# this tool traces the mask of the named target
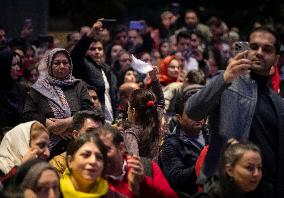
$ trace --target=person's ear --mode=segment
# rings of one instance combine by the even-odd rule
[[[122,155],[123,155],[127,152],[126,147],[124,143],[125,142],[121,142],[119,145],[119,148]]]
[[[68,155],[67,158],[67,166],[70,171],[72,168],[71,164],[72,160],[72,156],[70,155]]]
[[[79,135],[79,132],[77,130],[73,130],[72,132],[72,136],[75,140]]]
[[[233,168],[231,164],[226,164],[225,167],[225,172],[230,176],[228,177],[233,177]]]
[[[280,55],[276,55],[276,56],[273,66],[277,65],[280,57]]]

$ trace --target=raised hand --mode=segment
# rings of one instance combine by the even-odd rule
[[[224,80],[226,83],[230,83],[232,82],[240,76],[240,75],[248,73],[251,66],[252,65],[251,60],[250,60],[246,58],[248,53],[248,51],[244,51],[236,55],[234,58],[230,59],[229,64],[226,69],[224,73]]]
[[[103,26],[102,28],[103,25],[101,21],[100,20],[100,19],[96,21],[93,25],[90,32],[87,34],[88,37],[93,38],[97,37],[99,34],[99,32],[103,30]]]
[[[129,190],[133,192],[136,196],[139,196],[140,187],[140,183],[143,181],[144,177],[144,169],[139,157],[134,155],[135,156],[128,156],[127,159],[127,164],[129,169],[127,177],[128,179],[128,186]]]
[[[28,161],[33,159],[37,159],[38,157],[39,148],[37,147],[32,147],[34,148],[29,148],[29,149],[25,155],[23,157],[21,161],[21,164],[23,164]]]
[[[153,68],[153,70],[149,72],[149,75],[152,81],[154,81],[158,79],[157,74],[158,76],[159,71],[158,73],[158,67],[156,66],[152,66]]]

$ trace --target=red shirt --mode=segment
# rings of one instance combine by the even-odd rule
[[[144,180],[141,182],[140,187],[140,193],[141,197],[156,198],[156,197],[173,198],[178,198],[177,194],[176,193],[170,186],[162,171],[156,163],[152,161],[152,170],[153,174],[152,178],[148,177],[149,176],[144,176]],[[128,169],[122,180],[117,180],[110,178],[108,180],[109,185],[110,189],[114,191],[119,192],[131,198],[135,198],[134,194],[128,189],[128,186],[127,175]]]

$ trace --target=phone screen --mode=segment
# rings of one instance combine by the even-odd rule
[[[129,29],[134,29],[139,30],[144,29],[144,23],[140,21],[130,21],[129,25]]]

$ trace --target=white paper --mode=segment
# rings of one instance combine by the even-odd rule
[[[132,60],[131,65],[134,70],[140,73],[145,74],[153,70],[153,67],[149,64],[144,62],[139,59],[138,59],[132,54],[131,56]]]

